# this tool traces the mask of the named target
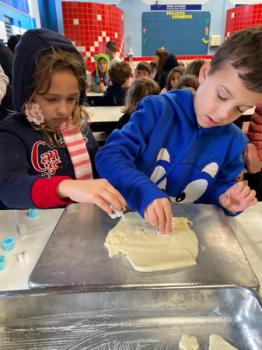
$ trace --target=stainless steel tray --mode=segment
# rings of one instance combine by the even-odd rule
[[[0,349],[21,350],[25,349],[36,350],[46,349],[81,350],[85,349],[100,350],[165,350],[178,349],[179,340],[182,334],[191,334],[198,338],[200,345],[200,350],[208,350],[208,338],[210,334],[216,333],[224,337],[235,346],[242,350],[262,350],[262,311],[261,306],[254,292],[237,287],[213,288],[196,287],[170,290],[127,290],[85,293],[81,292],[68,294],[58,293],[0,297]]]
[[[74,204],[66,209],[63,214],[34,270],[31,275],[29,283],[31,287],[46,287],[80,285],[85,285],[94,290],[121,288],[133,288],[206,285],[237,285],[250,288],[257,289],[259,284],[235,236],[222,211],[217,207],[210,205],[173,205],[174,215],[188,217],[193,223],[192,229],[196,232],[200,243],[197,264],[192,267],[176,270],[153,273],[140,273],[135,271],[125,257],[120,255],[112,259],[108,257],[108,252],[104,245],[105,238],[109,230],[118,222],[93,205],[84,205]]]

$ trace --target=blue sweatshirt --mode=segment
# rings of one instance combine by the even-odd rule
[[[109,138],[106,144],[96,155],[96,167],[99,175],[105,178],[122,193],[131,209],[138,210],[141,215],[151,202],[158,198],[169,197],[177,203],[210,203],[219,205],[219,196],[232,186],[236,182],[236,178],[243,168],[242,153],[248,140],[239,128],[232,124],[210,128],[202,128],[198,126],[194,109],[193,96],[191,90],[174,90],[158,96],[149,96],[143,99],[127,124],[120,130],[115,130]]]

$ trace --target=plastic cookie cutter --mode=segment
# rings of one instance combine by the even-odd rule
[[[0,255],[0,271],[3,271],[6,265],[6,260],[5,256]]]
[[[120,217],[124,214],[123,213],[122,211],[118,211],[115,207],[111,205],[111,207],[113,211],[114,212],[108,215],[113,219]]]
[[[32,208],[30,210],[29,208],[27,214],[30,219],[34,219],[39,217],[39,213],[38,209]]]
[[[2,246],[5,251],[12,251],[10,250],[14,249],[15,245],[15,239],[11,237],[8,237],[4,238],[1,242]]]

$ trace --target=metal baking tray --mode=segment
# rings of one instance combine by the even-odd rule
[[[215,206],[199,204],[187,205],[173,205],[174,216],[184,216],[193,222],[192,228],[197,234],[199,241],[199,255],[195,266],[180,269],[150,273],[143,273],[135,271],[126,258],[122,254],[110,259],[104,244],[107,233],[118,221],[111,218],[99,208],[93,205],[73,204],[65,210],[30,277],[29,283],[30,287],[50,287],[80,285],[84,285],[96,290],[122,288],[164,287],[204,285],[237,285],[254,289],[258,289],[259,284],[222,210]]]
[[[262,350],[262,307],[254,291],[237,287],[216,288],[202,287],[193,288],[185,288],[154,290],[150,289],[142,290],[127,290],[96,292],[88,292],[37,294],[0,297],[0,350],[24,350],[22,349],[39,350],[53,349],[60,350],[81,350],[85,349],[100,350],[173,350],[178,349],[179,340],[184,333],[196,336],[200,344],[200,350],[208,350],[208,336],[215,333],[220,335],[240,350]]]

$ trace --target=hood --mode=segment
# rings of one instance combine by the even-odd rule
[[[173,68],[177,66],[178,66],[178,62],[175,55],[173,54],[169,54],[166,59],[162,70],[164,71],[168,71],[168,72]]]
[[[76,52],[82,58],[81,54],[77,50],[72,43],[59,33],[44,29],[38,29],[34,30],[28,30],[21,38],[15,49],[15,55],[13,65],[12,90],[14,107],[16,111],[20,111],[23,105],[29,96],[28,95],[32,83],[32,79],[39,53],[44,50],[52,48],[59,48]],[[83,98],[85,92],[81,92],[81,97]]]

